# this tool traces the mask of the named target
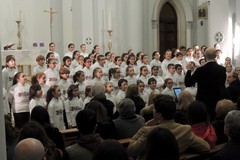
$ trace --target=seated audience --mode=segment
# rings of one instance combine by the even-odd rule
[[[120,139],[129,138],[133,136],[140,128],[144,126],[144,122],[145,122],[143,117],[139,115],[135,114],[135,106],[134,102],[130,99],[128,98],[126,98],[122,100],[118,107],[119,117],[116,119],[112,121],[114,122],[117,132],[119,140]]]
[[[106,100],[105,89],[104,85],[103,85],[100,83],[95,83],[92,87],[92,95],[94,96],[91,100],[91,101],[96,100],[98,101],[106,108],[108,117],[110,117],[111,118],[113,114],[114,103],[107,99]],[[86,106],[88,105],[87,103]]]
[[[114,140],[107,140],[100,144],[94,156],[94,160],[127,160],[129,159],[125,149],[123,147],[120,143]]]
[[[62,150],[64,152],[65,150],[64,141],[62,136],[58,129],[59,128],[54,127],[50,124],[50,120],[49,115],[46,109],[41,106],[37,106],[33,108],[31,115],[31,121],[35,121],[39,123],[44,129],[48,137],[55,143],[57,148]]]
[[[38,140],[43,144],[44,148],[45,148],[49,149],[46,152],[46,158],[49,159],[57,160],[61,160],[61,159],[63,155],[62,151],[58,149],[51,139],[50,140],[42,126],[37,122],[33,121],[24,125],[24,126],[20,134],[19,138],[19,142],[24,139],[27,138],[34,138]]]
[[[236,108],[235,104],[230,100],[225,99],[218,101],[218,102],[216,106],[215,113],[216,111],[216,118],[212,123],[213,126],[215,130],[217,137],[217,139],[216,144],[220,144],[225,143],[227,142],[227,138],[224,133],[224,120],[228,112],[232,110],[235,110]]]
[[[76,122],[78,130],[80,137],[77,142],[77,143],[73,145],[66,148],[66,153],[67,151],[66,158],[64,159],[75,160],[92,160],[93,158],[93,152],[95,152],[100,144],[104,141],[103,140],[100,136],[99,134],[95,134],[95,129],[97,124],[96,121],[96,115],[93,110],[86,109],[84,110],[79,111],[76,117]]]
[[[21,140],[16,146],[14,153],[14,160],[42,160],[46,158],[45,155],[45,149],[42,143],[38,140],[34,138],[28,138]]]
[[[213,148],[215,145],[217,139],[215,131],[213,127],[210,122],[205,104],[203,102],[197,101],[195,101],[191,103],[188,108],[188,118],[189,122],[192,126],[192,130],[195,134],[196,135],[201,138],[208,142],[211,148]]]
[[[86,107],[86,109],[89,109],[95,112],[96,116],[97,125],[96,129],[96,133],[100,134],[100,137],[104,139],[116,139],[118,137],[117,134],[115,126],[112,120],[108,117],[106,109],[99,101],[95,100],[94,100],[90,102],[89,103]]]
[[[18,141],[19,134],[19,130],[17,128],[13,127],[12,122],[11,124],[11,119],[7,119],[5,116],[5,128],[6,142],[7,156],[7,160],[13,160],[14,150],[16,145]]]
[[[150,120],[153,119],[153,109],[154,107],[153,100],[156,96],[157,95],[159,94],[155,92],[152,92],[149,96],[148,103],[149,104],[140,111],[140,115],[145,119],[145,123],[146,122]]]
[[[228,90],[231,99],[234,103],[237,102],[237,101],[240,96],[240,80],[238,78],[238,74],[234,72],[230,72],[227,76],[227,82],[229,86],[227,88],[227,92]]]
[[[154,128],[149,134],[147,138],[147,148],[146,159],[144,160],[179,160],[179,151],[177,142],[175,137],[168,129],[162,128]]]
[[[175,115],[174,120],[176,123],[185,124],[189,124],[187,116],[187,112],[189,104],[194,101],[194,97],[187,91],[185,90],[183,91],[179,94],[178,99],[177,110]]]
[[[191,149],[191,151],[198,153],[208,153],[210,149],[208,143],[199,137],[196,136],[191,130],[191,126],[187,125],[182,125],[174,122],[173,118],[176,111],[176,105],[172,97],[168,95],[157,95],[154,99],[154,110],[155,117],[158,117],[158,125],[148,126],[142,127],[133,137],[129,144],[128,148],[128,152],[130,156],[136,158],[137,156],[139,160],[141,160],[145,159],[146,155],[147,145],[147,138],[149,134],[153,129],[158,128],[165,128],[170,130],[174,135],[178,143],[179,151],[180,154],[184,153],[186,150]]]
[[[145,103],[141,97],[140,97],[137,85],[136,84],[132,84],[128,86],[126,93],[126,98],[128,98],[132,100],[134,102],[136,110],[135,112],[136,114],[140,114],[140,110],[145,107]]]
[[[233,110],[228,113],[224,121],[225,121],[224,132],[225,134],[228,138],[228,143],[224,146],[222,150],[212,157],[212,160],[235,160],[239,158],[240,156],[240,134],[240,111],[236,110]]]

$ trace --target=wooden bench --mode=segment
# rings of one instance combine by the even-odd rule
[[[222,144],[220,144],[215,146],[215,147],[211,149],[209,153],[205,154],[188,153],[183,153],[185,154],[180,155],[180,160],[206,160],[208,159],[213,155],[222,149],[226,143]]]
[[[73,129],[60,130],[61,135],[62,134],[65,146],[66,147],[67,147],[76,142],[78,134],[78,129],[76,128],[71,128]]]

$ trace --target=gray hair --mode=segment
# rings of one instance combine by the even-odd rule
[[[96,83],[92,86],[92,92],[93,96],[97,96],[103,94],[105,94],[105,89],[104,85],[98,82]]]
[[[135,114],[135,109],[136,111],[135,104],[130,98],[124,98],[121,102],[118,107],[118,110],[120,115],[124,115]]]
[[[228,134],[232,140],[236,140],[240,138],[239,136],[240,134],[240,111],[236,110],[234,110],[229,112],[228,112],[227,116],[225,118],[225,128]]]

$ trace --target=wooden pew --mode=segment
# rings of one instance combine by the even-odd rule
[[[78,129],[76,128],[71,128],[73,129],[60,130],[61,135],[62,134],[64,141],[65,147],[67,147],[76,142],[77,137],[78,133]]]
[[[180,160],[206,160],[208,159],[213,155],[222,149],[226,143],[217,145],[213,148],[212,148],[208,154],[203,154],[189,153],[185,153],[181,155],[180,156]]]

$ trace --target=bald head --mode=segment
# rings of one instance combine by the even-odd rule
[[[42,160],[45,154],[44,147],[42,143],[38,140],[33,138],[26,138],[21,141],[16,145],[14,153],[14,160]]]
[[[216,49],[214,48],[207,48],[205,52],[205,56],[207,61],[214,60],[215,60],[216,56]]]

